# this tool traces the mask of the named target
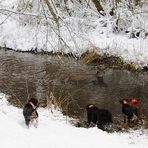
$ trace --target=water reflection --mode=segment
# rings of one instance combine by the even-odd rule
[[[29,97],[37,97],[43,106],[46,102],[46,100],[50,92],[53,92],[54,96],[59,99],[66,97],[68,98],[68,102],[64,101],[62,103],[63,111],[70,116],[77,117],[85,117],[85,108],[86,104],[90,103],[94,103],[101,107],[109,109],[116,116],[121,116],[121,110],[119,102],[119,98],[137,97],[141,99],[141,103],[146,109],[148,106],[148,91],[148,74],[141,74],[131,73],[127,71],[123,70],[118,70],[108,69],[101,73],[102,76],[96,74],[95,67],[91,66],[87,66],[76,60],[75,59],[56,56],[40,55],[35,55],[27,53],[16,53],[18,52],[3,50],[3,48],[0,52],[0,90],[5,93],[11,96],[10,101],[14,104],[24,104]]]

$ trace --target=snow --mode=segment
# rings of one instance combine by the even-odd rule
[[[56,10],[61,19],[59,22],[60,24],[60,34],[64,42],[60,43],[57,29],[51,21],[50,17],[45,19],[45,15],[49,14],[48,9],[45,4],[41,4],[39,0],[35,2],[31,0],[29,1],[25,0],[21,1],[17,0],[0,0],[0,33],[1,31],[0,40],[0,47],[5,47],[10,48],[15,50],[28,51],[36,48],[40,51],[51,51],[56,52],[61,51],[65,53],[69,52],[79,56],[87,50],[95,50],[97,53],[102,54],[106,52],[110,55],[114,55],[122,58],[125,62],[134,63],[135,67],[148,66],[148,37],[145,36],[145,33],[148,32],[148,17],[147,8],[148,4],[146,1],[140,8],[136,7],[131,11],[128,7],[126,0],[119,4],[117,11],[117,16],[114,18],[108,14],[103,17],[99,15],[97,11],[96,12],[94,6],[90,1],[90,9],[84,1],[84,5],[77,2],[68,1],[69,13],[70,17],[67,12],[63,10],[64,4],[63,2]],[[115,20],[120,16],[119,25],[119,33],[113,32],[116,25]],[[140,36],[136,38],[131,38],[131,32],[135,32],[139,30],[141,31]],[[106,1],[104,0],[104,8],[107,12],[112,7],[111,0],[106,6]],[[130,31],[126,35],[124,31]],[[54,2],[58,4],[58,0]],[[53,29],[51,26],[52,23]],[[131,7],[133,6],[131,3]]]
[[[8,148],[33,148],[31,147],[42,148],[70,148],[83,147],[88,148],[92,147],[96,148],[100,146],[106,148],[110,147],[131,148],[147,148],[148,142],[147,137],[148,139],[148,130],[143,129],[135,131],[131,131],[127,133],[108,133],[98,129],[97,127],[86,129],[88,128],[78,128],[71,125],[70,122],[71,119],[65,116],[58,110],[53,110],[53,113],[51,113],[51,108],[38,108],[39,116],[39,123],[37,129],[32,125],[29,129],[25,127],[24,119],[22,113],[22,109],[10,105],[7,101],[8,96],[4,95],[5,94],[0,93],[0,133],[1,146]]]
[[[115,25],[115,19],[108,15],[104,17],[99,16],[97,12],[94,9],[88,8],[84,5],[80,6],[78,2],[74,2],[68,1],[68,5],[70,9],[71,16],[68,16],[60,7],[57,11],[62,20],[60,20],[60,34],[67,45],[59,43],[59,37],[57,34],[57,30],[56,26],[54,32],[50,25],[51,21],[50,18],[45,19],[44,15],[48,14],[47,8],[43,9],[38,0],[34,1],[30,0],[25,0],[21,1],[17,0],[0,0],[0,47],[6,47],[14,50],[29,51],[36,48],[40,51],[44,50],[47,51],[52,51],[56,52],[61,51],[66,53],[71,52],[78,56],[87,50],[94,50],[100,54],[107,53],[110,55],[120,56],[125,62],[133,62],[137,67],[146,66],[148,65],[148,38],[144,34],[146,30],[148,33],[148,13],[146,13],[148,4],[141,9],[136,8],[133,16],[129,11],[123,10],[122,3],[118,11],[121,18],[120,23],[120,27],[130,32],[138,29],[142,30],[139,37],[131,39],[130,34],[121,33],[115,33],[113,29]],[[7,96],[1,93],[0,94],[0,134],[1,146],[8,148],[33,148],[31,147],[40,148],[70,148],[83,147],[88,148],[92,147],[96,148],[100,146],[106,148],[110,147],[139,148],[148,148],[148,130],[140,129],[141,130],[132,131],[132,130],[127,133],[108,133],[98,129],[96,127],[87,129],[88,128],[77,128],[70,124],[71,119],[63,115],[59,110],[54,110],[51,114],[51,108],[38,108],[39,116],[39,124],[36,129],[33,125],[29,129],[25,126],[21,108],[14,107],[7,102]],[[25,1],[30,7],[24,5]],[[94,7],[91,3],[90,7]],[[108,7],[111,7],[109,3]],[[42,12],[45,11],[46,14]]]

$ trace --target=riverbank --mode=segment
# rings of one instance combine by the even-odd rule
[[[71,7],[71,16],[66,13],[63,9],[57,6],[57,10],[59,13],[60,20],[59,21],[59,28],[50,21],[45,19],[44,9],[48,12],[46,5],[39,2],[38,0],[36,3],[32,2],[25,3],[18,0],[12,0],[11,2],[8,0],[3,0],[0,4],[0,23],[1,21],[0,30],[1,34],[0,39],[0,46],[2,47],[24,52],[26,51],[51,53],[55,54],[57,53],[74,55],[74,57],[79,57],[88,51],[90,52],[94,52],[99,55],[103,55],[105,54],[109,56],[118,57],[122,59],[124,63],[131,64],[137,69],[141,69],[148,66],[148,38],[146,34],[142,37],[143,29],[146,33],[148,26],[147,13],[136,14],[132,17],[128,16],[132,23],[130,22],[133,26],[128,26],[128,29],[124,31],[115,32],[114,30],[116,17],[108,15],[103,16],[98,13],[92,3],[89,3],[91,7],[86,9],[85,2],[84,5],[77,3],[70,3]],[[142,32],[138,32],[139,36],[130,36],[130,31],[129,30],[135,29]],[[139,12],[145,11],[146,6],[143,6],[141,9],[135,10]],[[128,12],[123,6],[121,14],[124,14],[123,12]],[[125,19],[125,24],[130,21]],[[138,30],[139,27],[142,27],[142,29]],[[124,20],[126,16],[122,16]],[[125,14],[129,15],[129,13],[125,13]]]
[[[125,62],[123,58],[112,55],[106,54],[108,53],[98,54],[96,51],[92,50],[88,50],[81,55],[82,56],[77,56],[72,53],[73,52],[69,53],[55,52],[51,51],[51,52],[46,51],[42,51],[38,52],[37,49],[34,49],[27,51],[18,50],[16,51],[10,48],[6,48],[0,47],[0,50],[9,50],[17,52],[25,53],[29,53],[37,55],[41,55],[58,56],[63,56],[73,58],[77,61],[78,60],[83,63],[87,65],[94,66],[96,66],[96,70],[102,67],[103,65],[104,69],[103,70],[107,69],[108,68],[113,69],[128,70],[128,71],[141,73],[146,72],[148,71],[148,66],[138,66],[133,62]]]
[[[24,120],[22,114],[22,109],[17,108],[10,105],[6,100],[7,96],[0,94],[0,129],[1,135],[0,137],[1,141],[1,145],[7,148],[9,147],[13,148],[17,148],[21,146],[23,148],[29,147],[30,148],[34,147],[39,148],[43,147],[46,148],[50,147],[53,148],[67,148],[84,147],[86,148],[102,146],[106,148],[112,146],[112,147],[131,148],[146,148],[148,144],[147,138],[148,134],[147,130],[140,129],[135,131],[131,130],[127,133],[110,133],[110,134],[96,128],[97,127],[87,129],[85,128],[78,128],[71,125],[70,122],[71,119],[66,117],[62,115],[60,111],[54,110],[51,114],[51,108],[39,108],[38,113],[39,111],[39,124],[37,128],[33,126],[29,129],[25,128]]]

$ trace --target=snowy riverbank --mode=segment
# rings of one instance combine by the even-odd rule
[[[90,48],[101,54],[105,52],[109,54],[121,57],[124,61],[129,62],[134,62],[135,67],[144,66],[148,66],[148,37],[143,37],[141,32],[141,36],[136,38],[129,38],[128,34],[122,33],[113,33],[113,29],[114,19],[110,16],[105,16],[103,17],[99,16],[97,12],[92,9],[87,8],[87,12],[85,4],[80,6],[78,3],[73,3],[69,4],[69,6],[73,12],[73,16],[69,16],[59,8],[59,14],[62,19],[60,23],[60,34],[63,43],[59,42],[59,35],[57,35],[57,31],[56,27],[52,28],[46,21],[43,14],[42,6],[38,1],[35,3],[32,1],[27,2],[32,6],[27,7],[27,3],[24,7],[23,2],[19,2],[19,0],[0,0],[0,33],[1,31],[0,39],[0,47],[5,47],[10,48],[16,50],[29,51],[35,49],[39,51],[51,51],[56,52],[60,51],[66,53],[71,52],[76,55],[80,55]],[[131,24],[133,28],[138,28],[140,27],[146,30],[148,29],[148,24],[147,13],[142,13],[135,16],[131,17]],[[123,15],[124,9],[120,8],[118,11]],[[146,10],[145,6],[141,11],[145,12]],[[50,23],[50,20],[47,21]],[[122,16],[123,18],[126,16]]]
[[[83,147],[88,148],[93,147],[95,148],[100,147],[109,148],[107,147],[134,148],[147,148],[148,142],[147,137],[148,139],[148,131],[144,130],[132,131],[128,133],[115,133],[109,134],[98,129],[96,127],[87,129],[83,128],[77,128],[73,126],[69,123],[69,119],[66,120],[66,117],[61,114],[61,112],[55,110],[52,114],[49,109],[39,108],[38,113],[39,111],[39,124],[37,128],[32,126],[29,130],[25,127],[24,120],[22,114],[22,109],[17,108],[12,106],[6,101],[6,97],[4,94],[0,94],[0,133],[1,145],[6,148],[33,148],[31,147],[42,148],[70,148]]]

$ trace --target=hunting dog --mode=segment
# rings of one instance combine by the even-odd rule
[[[142,118],[141,118],[143,115],[143,110],[138,103],[137,99],[133,98],[131,99],[124,99],[120,100],[120,102],[122,105],[122,112],[124,115],[124,123],[130,124],[131,123],[139,123],[137,122],[142,121]]]
[[[38,120],[38,114],[37,110],[38,104],[38,100],[33,98],[31,98],[24,107],[23,110],[23,114],[25,119],[25,123],[29,128],[31,124],[35,119],[36,123],[35,126],[37,127],[38,122],[37,118]]]
[[[111,111],[110,113],[108,110],[104,109],[100,109],[93,104],[89,104],[86,106],[87,116],[87,122],[90,126],[92,122],[93,124],[97,125],[98,128],[104,130],[108,130],[111,124],[113,123]]]

